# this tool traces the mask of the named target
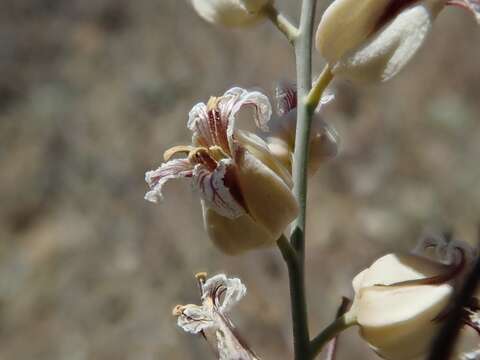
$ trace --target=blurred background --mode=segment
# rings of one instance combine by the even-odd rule
[[[293,55],[287,43],[268,22],[249,30],[222,30],[200,20],[185,0],[4,0],[0,20],[0,359],[31,360],[212,359],[204,340],[182,333],[170,313],[174,305],[199,302],[193,274],[199,271],[222,272],[243,278],[249,294],[234,310],[233,319],[252,347],[265,359],[289,359],[292,351],[287,272],[277,249],[253,252],[236,258],[224,256],[213,247],[203,231],[199,201],[185,182],[167,184],[165,202],[159,206],[144,202],[144,172],[161,164],[163,151],[172,145],[189,143],[190,134],[185,125],[190,107],[235,85],[262,88],[271,95],[276,80],[294,78]],[[428,42],[402,74],[386,84],[363,88],[336,80],[337,100],[326,110],[325,117],[341,135],[341,156],[323,167],[310,182],[310,205],[307,250],[307,279],[311,330],[314,334],[332,318],[342,295],[351,295],[351,278],[378,256],[390,251],[410,249],[425,229],[452,227],[459,238],[472,239],[480,216],[480,71],[480,30],[466,11],[450,9],[442,13]],[[351,329],[342,338],[339,359],[372,359],[376,358]],[[296,20],[300,1],[277,1],[280,9]],[[315,67],[317,73],[323,64],[316,54]],[[319,0],[318,16],[328,2]]]

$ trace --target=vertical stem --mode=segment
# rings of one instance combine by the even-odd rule
[[[301,259],[299,258],[298,253],[284,236],[278,240],[277,244],[281,251],[288,268],[290,292],[292,321],[293,325],[294,351],[295,360],[305,360],[310,359],[310,352],[308,328],[307,317],[305,293],[303,270]]]
[[[304,253],[304,240],[306,216],[307,176],[306,176],[308,156],[308,149],[310,133],[310,126],[312,113],[306,105],[304,101],[311,88],[311,55],[313,28],[316,4],[316,0],[303,0],[299,30],[299,36],[295,44],[295,48],[297,77],[297,96],[298,100],[297,109],[297,122],[293,171],[294,187],[293,191],[300,204],[300,213],[295,223],[291,239],[294,246],[297,250],[303,259]]]
[[[282,253],[288,267],[291,303],[291,312],[292,316],[295,360],[311,360],[310,347],[310,339],[308,323],[304,273],[306,208],[307,188],[307,175],[311,119],[323,92],[333,77],[328,66],[323,71],[313,89],[312,89],[312,41],[316,4],[316,0],[302,0],[300,24],[298,29],[294,26],[272,6],[266,6],[266,14],[272,22],[287,38],[294,45],[295,51],[297,78],[297,121],[294,156],[293,171],[294,186],[293,192],[300,206],[299,215],[292,227],[290,242],[283,236],[278,240],[278,246]]]
[[[302,5],[299,32],[295,41],[295,49],[297,80],[297,122],[294,157],[293,172],[294,187],[293,191],[300,205],[299,215],[294,224],[291,236],[291,242],[297,253],[297,261],[293,264],[288,264],[291,299],[291,306],[293,326],[295,360],[306,360],[310,358],[309,344],[310,338],[308,325],[307,308],[304,275],[304,246],[306,208],[306,199],[307,181],[306,177],[311,114],[303,101],[311,87],[311,55],[313,28],[316,5],[316,0],[303,0]]]

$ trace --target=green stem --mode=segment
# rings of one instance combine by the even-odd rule
[[[317,336],[310,342],[310,349],[311,359],[313,359],[320,353],[323,348],[329,341],[333,339],[340,333],[346,329],[356,324],[356,318],[353,313],[347,312],[347,313],[336,319],[328,326]]]
[[[297,122],[293,169],[294,193],[299,203],[300,208],[299,215],[292,227],[291,243],[296,251],[298,261],[293,266],[289,266],[289,278],[291,299],[294,345],[295,360],[304,360],[310,358],[308,317],[304,275],[305,223],[306,215],[307,167],[309,138],[312,113],[309,109],[304,100],[311,88],[311,69],[312,65],[311,56],[313,30],[316,6],[316,0],[303,0],[302,5],[299,32],[294,44],[295,50],[297,77]]]
[[[278,240],[277,242],[277,246],[278,246],[281,252],[284,259],[288,266],[288,268],[295,266],[295,263],[299,261],[298,260],[296,252],[293,248],[288,240],[285,236],[286,235],[282,235]]]
[[[272,3],[269,3],[264,9],[265,14],[271,21],[286,37],[288,41],[292,44],[294,44],[299,34],[299,30],[282,14],[278,11]]]
[[[295,360],[310,360],[310,343],[304,273],[306,208],[307,190],[307,171],[311,122],[313,114],[324,90],[333,78],[328,66],[322,73],[313,90],[311,81],[312,75],[312,41],[316,4],[316,0],[303,0],[299,29],[295,28],[292,24],[271,5],[265,8],[266,14],[277,28],[281,31],[294,46],[295,50],[297,77],[297,121],[293,168],[293,179],[294,183],[293,192],[299,204],[299,215],[293,225],[289,243],[284,236],[278,240],[278,245],[287,264],[289,276],[293,330]],[[312,89],[313,95],[309,95]]]
[[[336,358],[336,353],[338,345],[339,338],[339,334],[336,336],[328,343],[327,348],[326,360],[335,360]],[[343,296],[341,304],[338,309],[337,311],[336,318],[338,318],[342,316],[346,313],[351,302],[348,298],[344,297]]]
[[[288,270],[290,288],[291,310],[293,326],[294,344],[295,360],[304,360],[309,359],[309,340],[306,307],[303,267],[297,252],[292,246],[286,237],[282,236],[277,243],[287,264]]]

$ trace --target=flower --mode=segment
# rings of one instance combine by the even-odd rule
[[[360,334],[382,358],[394,360],[404,360],[413,359],[425,353],[448,312],[450,301],[455,290],[462,281],[467,269],[471,264],[476,252],[465,244],[440,238],[427,237],[422,243],[422,255],[417,252],[408,254],[389,254],[378,259],[367,269],[359,273],[353,280],[355,295],[350,314],[353,314],[360,329]],[[426,256],[425,251],[435,250],[434,258]]]
[[[334,74],[359,82],[384,81],[388,80],[397,74],[412,58],[424,42],[432,27],[432,23],[443,8],[447,5],[461,6],[471,11],[480,23],[480,5],[478,0],[461,0],[455,1],[435,0],[335,0],[324,13],[317,30],[316,39],[317,49],[330,65]]]
[[[245,296],[246,292],[246,288],[238,278],[228,278],[223,274],[216,275],[207,280],[205,273],[201,273],[196,276],[200,288],[201,294],[202,305],[177,305],[173,311],[173,315],[178,317],[177,324],[185,331],[194,334],[202,334],[212,346],[219,356],[219,360],[258,360],[258,358],[246,344],[244,340],[240,338],[233,324],[228,315],[231,308]]]
[[[199,15],[207,21],[212,23],[230,27],[235,27],[246,26],[254,24],[264,17],[263,9],[271,0],[191,0],[194,8]]]
[[[157,170],[146,172],[145,179],[151,189],[145,196],[148,201],[156,202],[162,198],[162,188],[168,180],[180,178],[189,178],[201,199],[205,228],[212,241],[226,254],[235,254],[251,249],[275,244],[285,229],[298,214],[298,204],[291,191],[292,182],[290,173],[271,153],[265,141],[254,134],[236,129],[235,122],[237,112],[246,107],[252,107],[256,126],[265,131],[269,129],[267,125],[271,115],[271,106],[267,97],[256,90],[251,92],[237,87],[229,90],[221,97],[211,97],[207,104],[201,103],[194,106],[189,115],[188,128],[193,132],[192,145],[173,147],[164,153],[165,162]],[[185,157],[172,159],[177,154]]]
[[[295,144],[295,140],[297,113],[297,94],[296,87],[289,82],[283,81],[275,89],[277,119],[273,123],[267,138],[268,145],[272,154],[277,157],[283,165],[291,171]],[[322,164],[336,156],[338,151],[339,136],[333,127],[325,122],[319,114],[323,106],[331,102],[334,98],[333,94],[329,93],[323,96],[315,113],[312,120],[308,166],[308,174],[313,176]]]

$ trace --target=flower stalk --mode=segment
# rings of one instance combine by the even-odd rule
[[[284,34],[289,42],[293,45],[298,37],[299,35],[299,29],[294,25],[282,14],[278,10],[271,2],[265,6],[264,10],[265,14],[270,20],[278,29],[278,30]]]
[[[336,353],[338,345],[339,335],[337,335],[329,342],[327,346],[326,355],[325,359],[328,360],[335,360],[336,358]],[[336,314],[336,318],[338,318],[342,316],[347,312],[349,307],[350,307],[351,303],[350,299],[343,297],[342,300],[341,304],[338,309]]]
[[[293,327],[294,347],[294,356],[296,360],[310,359],[310,343],[304,273],[305,232],[307,196],[307,180],[309,145],[312,116],[323,92],[333,77],[328,68],[321,75],[314,92],[315,96],[307,97],[312,87],[312,39],[316,5],[316,0],[303,0],[302,5],[300,23],[297,35],[294,42],[297,76],[297,123],[293,167],[293,178],[294,184],[293,191],[300,207],[299,215],[293,225],[290,240],[295,256],[291,255],[291,251],[286,252],[287,247],[283,238],[278,244],[286,260],[288,268],[291,299],[291,307]]]
[[[311,359],[315,358],[319,354],[323,347],[343,331],[352,326],[356,324],[356,319],[355,315],[350,312],[348,312],[337,318],[329,325],[318,335],[310,342]]]

